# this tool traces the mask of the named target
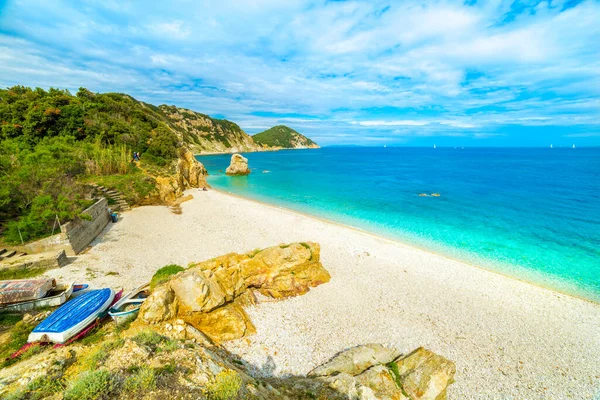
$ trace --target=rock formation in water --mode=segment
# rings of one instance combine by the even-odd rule
[[[181,319],[217,342],[239,338],[255,333],[255,328],[242,307],[255,302],[254,292],[277,299],[300,295],[308,292],[310,288],[329,281],[330,276],[320,263],[320,246],[315,243],[293,243],[288,245],[275,246],[256,252],[244,254],[229,254],[210,260],[194,264],[185,271],[174,276],[168,281],[155,289],[140,311],[141,320],[148,324],[156,324],[175,319]]]
[[[230,163],[229,167],[227,167],[226,172],[227,175],[246,175],[250,174],[250,170],[248,166],[248,159],[244,157],[240,154],[233,154]]]

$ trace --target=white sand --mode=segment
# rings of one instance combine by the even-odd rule
[[[332,276],[331,281],[312,290],[306,295],[278,302],[266,302],[247,310],[259,333],[253,337],[227,344],[229,348],[264,372],[279,374],[304,374],[343,349],[362,343],[375,342],[391,344],[406,352],[422,345],[456,362],[457,368],[456,382],[449,391],[449,397],[455,399],[572,399],[600,398],[600,305],[560,294],[398,243],[303,215],[217,192],[193,190],[194,200],[182,204],[183,215],[174,215],[166,207],[141,207],[126,213],[118,224],[111,224],[99,242],[72,264],[49,274],[99,286],[108,285],[130,289],[148,280],[157,268],[170,263],[184,265],[230,252],[242,252],[290,241],[315,241],[321,244],[322,263]],[[118,272],[120,276],[105,275],[109,272]]]

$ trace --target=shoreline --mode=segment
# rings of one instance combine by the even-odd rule
[[[312,218],[321,222],[356,231],[356,232],[367,235],[415,250],[427,253],[469,266],[484,271],[493,273],[503,277],[534,286],[541,289],[591,303],[595,305],[600,305],[600,301],[596,301],[583,296],[568,292],[525,279],[503,273],[499,271],[465,261],[415,244],[408,243],[357,227],[332,220],[309,213],[266,202],[243,196],[217,188],[211,186],[211,190],[216,191],[222,194],[244,200],[254,202],[263,206],[270,207],[283,211],[295,213],[308,218]]]
[[[310,150],[319,149],[322,147],[304,147],[302,148],[273,148],[256,150],[248,151],[241,151],[219,152],[206,152],[195,154],[194,153],[194,157],[198,156],[198,157],[214,155],[222,155],[237,154],[235,153],[242,154],[248,153],[265,152],[274,152],[288,150]]]
[[[307,294],[279,301],[269,301],[246,307],[246,312],[256,328],[257,334],[222,344],[257,374],[270,376],[303,375],[341,351],[361,344],[378,343],[396,348],[404,354],[422,346],[455,362],[457,368],[456,383],[450,386],[447,396],[458,399],[555,398],[594,399],[600,387],[600,306],[457,261],[361,230],[216,190],[193,189],[186,192],[194,198],[181,204],[182,214],[175,214],[164,206],[142,206],[123,213],[118,223],[110,224],[90,248],[65,267],[49,271],[44,275],[61,280],[89,283],[91,287],[123,287],[127,291],[147,282],[159,268],[169,264],[186,265],[230,253],[242,253],[283,243],[312,241],[320,244],[320,261],[331,276],[331,281],[311,289]]]

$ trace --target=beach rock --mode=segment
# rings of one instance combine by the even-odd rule
[[[146,364],[148,358],[150,357],[151,353],[150,349],[140,345],[130,339],[126,339],[122,347],[117,349],[111,353],[105,364],[110,370],[116,370],[125,369],[133,366],[137,366]]]
[[[158,176],[155,178],[156,184],[157,193],[159,201],[165,204],[171,204],[180,196],[182,192],[178,186],[176,177],[168,176]]]
[[[161,285],[154,289],[149,297],[142,304],[139,314],[144,322],[148,324],[154,324],[175,318],[177,314],[177,304],[174,292],[169,285]]]
[[[454,381],[453,378],[457,368],[453,362],[422,347],[420,347],[411,353],[393,362],[397,365],[400,378],[401,386],[410,399],[419,400],[441,400],[446,399],[446,391],[448,386]]]
[[[227,175],[247,175],[251,172],[248,166],[248,159],[239,154],[232,154],[231,161],[229,167],[227,167],[226,172]]]
[[[179,274],[170,281],[170,286],[179,300],[183,312],[208,312],[222,305],[226,302],[226,293],[219,284],[217,280],[206,277],[202,271],[195,270],[193,271],[187,271]]]
[[[192,265],[185,271],[173,276],[169,281],[157,287],[143,305],[140,311],[141,319],[144,323],[153,324],[179,318],[209,337],[212,341],[219,342],[240,338],[255,333],[255,327],[249,319],[242,306],[256,303],[255,290],[273,298],[283,298],[306,293],[309,289],[328,281],[331,277],[320,262],[320,246],[315,243],[291,243],[293,244],[276,246],[243,254],[232,253]]]
[[[208,336],[213,341],[218,343],[224,341],[238,339],[256,333],[256,329],[252,323],[244,310],[240,305],[234,303],[230,303],[207,313],[191,313],[180,315],[184,320]]]
[[[255,288],[262,294],[274,298],[282,298],[304,294],[312,287],[328,282],[331,278],[320,262],[320,246],[316,243],[306,242],[271,247],[261,251],[241,264],[242,274],[247,286]]]
[[[372,398],[382,400],[400,400],[409,399],[403,394],[402,390],[395,381],[387,366],[383,365],[378,365],[368,369],[354,378],[359,385],[358,390],[360,398]],[[364,393],[362,397],[360,393]]]
[[[401,353],[397,350],[385,347],[379,344],[366,344],[349,349],[342,352],[333,357],[330,361],[316,368],[309,372],[308,376],[325,376],[340,373],[346,373],[353,376],[359,375],[364,371],[376,365],[389,363],[396,359]]]

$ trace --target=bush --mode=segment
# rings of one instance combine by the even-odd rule
[[[151,280],[150,284],[150,288],[153,289],[157,286],[167,281],[171,276],[176,274],[184,270],[184,268],[178,265],[172,264],[163,267],[156,271]]]
[[[96,371],[86,372],[80,375],[70,386],[64,393],[64,400],[94,400],[106,396],[116,388],[116,378],[107,370],[101,369]]]
[[[142,367],[138,369],[130,376],[126,379],[124,385],[124,389],[128,392],[141,392],[154,390],[156,387],[156,373],[153,369],[146,366],[142,366]]]
[[[224,370],[217,375],[214,380],[207,385],[208,398],[212,400],[232,400],[237,398],[242,386],[242,381],[237,372],[230,370]]]

